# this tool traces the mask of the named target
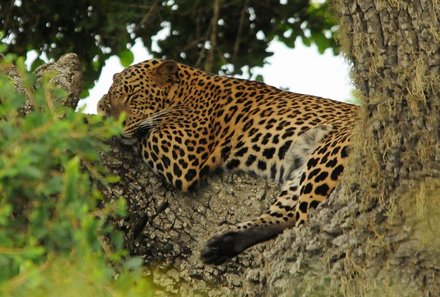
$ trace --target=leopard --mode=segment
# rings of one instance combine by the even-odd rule
[[[98,112],[116,118],[125,113],[121,137],[124,143],[134,145],[147,166],[168,184],[183,192],[193,192],[209,174],[228,171],[238,171],[276,182],[280,187],[280,192],[267,211],[256,217],[237,224],[232,224],[224,231],[212,236],[200,250],[200,259],[208,265],[222,265],[254,245],[273,239],[288,228],[297,227],[305,223],[311,210],[327,199],[341,180],[342,175],[347,166],[353,131],[358,118],[359,106],[316,96],[300,94],[277,88],[261,82],[210,73],[172,60],[160,59],[150,59],[125,68],[122,72],[114,74],[111,87],[98,103]]]

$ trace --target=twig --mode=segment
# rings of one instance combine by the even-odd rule
[[[213,63],[214,59],[214,53],[216,48],[217,42],[217,24],[219,19],[219,15],[221,3],[221,0],[215,0],[213,4],[213,16],[211,20],[210,27],[211,25],[210,40],[210,48],[208,52],[205,64],[204,70],[208,72],[212,72]]]
[[[249,4],[249,0],[246,0],[241,11],[240,15],[240,19],[236,37],[233,50],[232,63],[235,64],[237,56],[238,55],[240,42],[243,29],[246,16],[246,12]]]
[[[152,5],[151,5],[149,10],[142,19],[139,24],[139,26],[141,26],[147,23],[148,19],[150,19],[150,18],[157,9],[158,8],[159,0],[155,0],[157,1],[154,1]]]

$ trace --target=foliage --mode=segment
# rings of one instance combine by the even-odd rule
[[[0,296],[57,296],[61,290],[68,296],[82,296],[85,289],[92,296],[136,296],[146,292],[148,285],[140,273],[141,260],[127,258],[122,246],[122,238],[105,223],[106,217],[123,215],[125,210],[123,198],[102,208],[97,207],[102,197],[97,188],[98,184],[115,178],[105,176],[99,164],[100,152],[106,149],[102,139],[120,133],[120,122],[105,120],[98,116],[88,116],[62,107],[58,100],[65,95],[63,91],[54,88],[49,82],[49,77],[45,77],[38,88],[34,89],[35,77],[25,73],[23,59],[19,58],[18,68],[24,78],[27,96],[16,93],[11,78],[0,75],[0,268]],[[34,111],[24,117],[19,112],[26,99],[34,105]],[[103,240],[111,233],[112,243]],[[1,64],[0,69],[6,69],[7,65]]]
[[[138,37],[142,40],[149,52],[156,57],[175,59],[204,69],[212,72],[243,73],[243,66],[263,66],[265,58],[273,54],[267,50],[269,42],[276,38],[288,46],[293,48],[296,38],[300,36],[306,45],[316,44],[321,53],[328,48],[337,49],[334,36],[336,25],[335,19],[330,15],[327,2],[317,5],[317,1],[299,0],[287,0],[283,1],[265,0],[194,1],[190,0],[149,1],[133,0],[88,0],[84,1],[68,0],[61,1],[53,0],[45,1],[43,6],[39,0],[28,0],[24,1],[8,0],[0,3],[0,20],[8,45],[7,52],[24,55],[31,50],[46,54],[50,58],[57,58],[67,52],[76,52],[82,61],[86,88],[90,88],[100,72],[106,59],[113,55],[119,56],[123,65],[126,66],[133,62],[133,55],[128,48]],[[158,36],[159,50],[154,45],[152,36]],[[38,58],[32,67],[42,64]]]

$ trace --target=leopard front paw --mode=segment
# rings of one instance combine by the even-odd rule
[[[212,237],[206,244],[204,248],[201,253],[201,257],[202,261],[206,264],[213,265],[218,265],[222,264],[226,262],[235,256],[239,254],[244,250],[241,244],[241,233],[239,232],[229,231],[229,232],[216,236]]]
[[[248,248],[256,244],[272,239],[282,232],[285,226],[279,225],[261,225],[249,223],[245,224],[243,223],[247,228],[239,230],[236,228],[232,228],[228,231],[220,235],[212,237],[207,243],[201,253],[201,258],[204,263],[214,265],[218,265],[222,264],[241,253]]]

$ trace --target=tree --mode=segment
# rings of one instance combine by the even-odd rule
[[[334,35],[336,26],[334,19],[328,11],[328,3],[318,4],[304,0],[274,1],[270,0],[198,1],[187,0],[171,1],[112,0],[62,1],[53,0],[43,3],[37,0],[21,1],[11,0],[0,3],[0,19],[7,43],[7,51],[23,57],[30,49],[56,59],[67,52],[76,52],[82,62],[86,89],[90,88],[98,77],[106,59],[113,55],[118,55],[123,65],[128,66],[133,60],[133,56],[128,47],[139,37],[149,51],[156,57],[174,59],[212,72],[235,73],[242,73],[242,66],[263,66],[265,58],[271,55],[267,48],[270,41],[276,38],[292,48],[297,37],[301,37],[305,45],[316,44],[321,52],[328,48],[337,49]],[[159,49],[153,48],[153,38],[160,32]],[[34,62],[34,68],[43,62],[39,59]]]
[[[379,4],[372,1],[351,1],[339,0],[336,4],[340,15],[343,50],[353,62],[353,72],[363,103],[359,127],[356,133],[350,169],[343,183],[326,203],[322,204],[303,227],[286,231],[277,239],[254,248],[224,267],[212,268],[202,266],[197,259],[197,249],[222,221],[236,222],[253,212],[266,202],[254,198],[263,196],[252,191],[265,188],[242,176],[226,176],[223,181],[214,180],[193,199],[175,192],[160,190],[160,182],[154,177],[145,175],[137,163],[115,143],[108,165],[121,175],[121,182],[115,192],[128,196],[132,217],[119,223],[125,228],[134,253],[143,254],[148,261],[156,259],[171,266],[164,265],[152,272],[156,277],[156,284],[167,283],[162,289],[167,292],[195,294],[209,287],[211,295],[229,294],[259,296],[436,296],[440,291],[438,214],[440,191],[439,152],[440,126],[438,117],[440,106],[438,22],[439,7],[427,2],[422,6],[417,1]],[[116,164],[126,164],[124,171],[119,171]],[[235,195],[241,199],[230,199]]]

